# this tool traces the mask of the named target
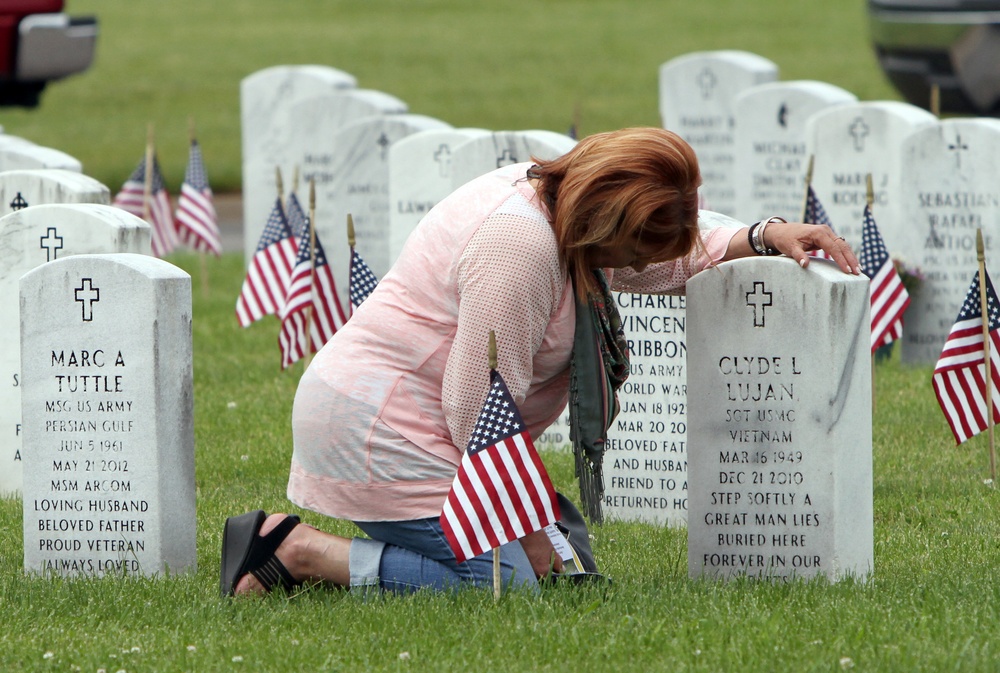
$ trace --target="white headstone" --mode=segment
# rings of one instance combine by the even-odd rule
[[[40,169],[44,168],[61,169],[77,172],[81,172],[82,166],[78,160],[67,154],[55,149],[38,145],[19,137],[2,135],[0,139],[0,171],[23,169]]]
[[[306,207],[308,190],[302,188],[312,178],[316,179],[318,190],[340,159],[333,154],[332,139],[338,132],[354,123],[377,116],[407,112],[405,103],[385,93],[370,90],[347,89],[331,92],[299,102],[288,111],[289,123],[289,138],[282,156],[271,158],[278,162],[271,165],[269,170],[261,166],[262,183],[250,206],[254,209],[253,213],[244,208],[245,232],[244,246],[247,261],[254,253],[277,194],[275,167],[280,168],[283,176],[285,192],[298,189],[297,195],[301,204]],[[295,184],[295,175],[300,176],[299,185]]]
[[[463,144],[455,150],[452,157],[453,173],[453,188],[457,188],[477,177],[506,165],[531,161],[533,156],[545,160],[553,159],[566,153],[575,146],[576,141],[566,135],[544,130],[525,130],[523,131],[498,131]]]
[[[663,127],[680,135],[696,152],[703,182],[700,191],[707,209],[734,216],[736,207],[734,188],[734,127],[733,102],[737,95],[751,87],[778,80],[778,66],[771,61],[753,53],[731,50],[690,53],[673,59],[661,65],[659,72],[659,106]]]
[[[400,114],[368,117],[345,127],[329,138],[330,161],[308,173],[316,182],[316,229],[333,270],[343,305],[347,306],[348,277],[350,256],[346,225],[348,213],[352,216],[356,235],[356,249],[379,280],[390,268],[389,245],[389,149],[393,144],[410,135],[425,130],[445,130],[451,128],[445,122],[422,115]]]
[[[415,133],[400,140],[392,145],[389,152],[389,259],[395,261],[410,234],[425,214],[439,201],[453,191],[452,157],[456,148],[470,140],[490,134],[485,129],[459,129],[431,130]]]
[[[872,174],[874,203],[873,208],[879,230],[890,253],[894,255],[899,229],[910,226],[902,218],[900,197],[901,191],[902,145],[905,138],[916,129],[936,122],[934,115],[913,105],[892,101],[867,101],[836,106],[816,113],[807,122],[807,156],[814,156],[812,184],[837,234],[844,237],[856,252],[860,251],[862,241],[863,213],[867,198],[866,174]]]
[[[618,394],[620,411],[608,433],[607,451],[604,461],[605,495],[602,512],[609,519],[642,521],[683,527],[687,522],[687,378],[686,297],[615,292],[615,296],[630,351],[630,375]],[[699,226],[703,232],[721,226],[735,229],[745,225],[724,215],[709,211],[700,211]]]
[[[0,435],[3,439],[0,457],[0,495],[10,496],[21,492],[22,472],[21,374],[18,291],[18,280],[27,272],[47,262],[73,255],[109,252],[125,252],[150,253],[150,229],[146,222],[118,208],[93,204],[37,205],[14,212],[0,218],[0,374],[5,382],[0,388]]]
[[[733,104],[735,120],[735,174],[736,218],[746,222],[753,222],[769,216],[779,216],[791,221],[800,221],[803,208],[808,157],[806,153],[806,131],[808,118],[821,110],[857,101],[854,95],[830,84],[814,81],[794,81],[769,83],[750,88],[737,96]]]
[[[870,574],[873,569],[871,374],[868,278],[841,273],[830,261],[814,260],[805,271],[789,258],[742,258],[702,272],[688,281],[688,367],[698,375],[689,378],[688,479],[689,487],[688,564],[690,576],[728,579],[739,576],[780,578],[824,576],[831,580]]]
[[[66,575],[148,575],[196,571],[196,548],[190,276],[169,263],[143,254],[69,256],[26,273],[20,284],[25,464],[23,503],[25,571]]]
[[[911,303],[904,317],[902,359],[909,363],[932,364],[936,362],[977,269],[976,229],[983,228],[987,271],[1000,269],[1000,243],[997,234],[1000,221],[1000,180],[997,175],[997,159],[1000,155],[1000,121],[992,119],[949,119],[919,129],[910,135],[903,144],[901,177],[903,218],[909,225],[899,233],[899,249],[890,251],[923,272],[924,280],[911,296]]]
[[[252,255],[277,194],[275,184],[275,169],[285,163],[294,126],[291,110],[301,102],[355,86],[357,80],[351,75],[331,67],[316,65],[283,65],[260,70],[244,78],[240,86],[240,103],[242,150],[245,248],[248,260]]]
[[[110,205],[110,191],[106,186],[94,179],[81,173],[62,169],[23,169],[0,172],[0,213],[5,214],[30,206],[46,204],[89,203]]]

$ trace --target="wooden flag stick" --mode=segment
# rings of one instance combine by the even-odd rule
[[[149,123],[147,131],[147,142],[145,156],[145,170],[144,181],[143,204],[143,219],[151,223],[151,207],[152,189],[154,149],[154,127],[152,123]]]
[[[283,181],[280,167],[276,166],[275,168],[276,178],[276,184],[277,194],[278,200],[283,202]]]
[[[352,252],[356,244],[355,231],[352,214],[349,213],[347,216],[347,235],[349,246]]]
[[[315,183],[313,178],[310,182],[309,205],[309,221],[310,271],[310,303],[307,309],[305,366],[307,369],[311,360],[312,348],[311,333],[316,301],[315,290],[316,238],[315,207]]]
[[[874,199],[873,182],[871,173],[866,174],[866,187],[867,191],[866,198],[866,202],[870,212],[873,207]],[[875,376],[876,371],[875,364],[875,352],[873,351],[871,356],[872,388],[872,412],[875,413],[876,407],[876,399]]]
[[[934,83],[931,87],[930,94],[929,111],[936,117],[940,118],[941,109],[940,108],[940,84]]]
[[[808,206],[808,196],[814,169],[814,155],[810,155],[805,180],[805,190],[803,200],[802,214],[801,221],[805,223]]]
[[[994,437],[994,418],[992,396],[992,376],[988,303],[986,283],[984,244],[981,229],[977,229],[977,251],[979,278],[981,319],[982,319],[985,378],[986,413],[988,420],[988,435],[991,483],[996,484],[996,463]]]
[[[500,552],[499,547],[493,548],[493,578],[494,596],[495,600],[499,600],[501,595],[501,579]],[[494,330],[490,330],[489,334],[488,351],[488,361],[491,372],[497,369],[498,365],[498,357],[496,339]]]

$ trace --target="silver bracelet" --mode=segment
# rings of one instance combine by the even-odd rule
[[[778,250],[767,245],[764,239],[764,234],[767,225],[773,222],[777,222],[786,223],[785,219],[777,216],[773,216],[761,222],[759,227],[755,232],[755,243],[753,246],[757,254],[771,256],[782,254]]]

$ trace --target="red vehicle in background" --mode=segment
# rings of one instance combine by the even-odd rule
[[[96,17],[70,17],[63,12],[65,0],[0,0],[0,105],[34,107],[38,105],[40,95],[47,83],[85,70],[92,64],[98,30]]]

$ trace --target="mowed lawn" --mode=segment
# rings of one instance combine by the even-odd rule
[[[595,550],[612,587],[552,587],[537,597],[509,595],[496,603],[488,592],[363,598],[319,587],[263,600],[221,600],[218,596],[219,548],[224,517],[255,508],[290,511],[284,493],[291,448],[290,409],[301,365],[281,373],[274,319],[240,330],[232,312],[243,275],[243,259],[234,253],[205,261],[181,253],[169,259],[193,275],[198,572],[186,577],[74,579],[26,577],[22,571],[21,502],[0,500],[0,671],[251,671],[468,670],[553,671],[996,671],[1000,666],[995,626],[1000,620],[1000,532],[996,490],[990,485],[985,435],[956,448],[930,388],[930,367],[907,367],[893,360],[875,370],[874,460],[875,572],[866,582],[718,583],[688,580],[685,531],[615,521],[593,529]],[[102,24],[98,61],[91,72],[51,87],[37,111],[0,111],[4,131],[74,154],[89,173],[116,191],[142,155],[148,122],[154,123],[164,171],[176,189],[184,172],[189,115],[195,119],[215,191],[240,189],[239,79],[261,68],[286,63],[323,63],[353,73],[362,87],[384,90],[408,102],[412,112],[431,115],[460,127],[566,130],[578,111],[581,133],[658,122],[657,69],[663,61],[694,50],[747,49],[776,61],[783,79],[817,79],[837,84],[866,100],[896,98],[877,68],[867,40],[863,3],[721,0],[702,3],[591,1],[481,3],[372,0],[368,2],[113,3],[69,0],[69,12],[99,14]],[[544,454],[558,489],[576,497],[571,460],[565,453]],[[307,523],[350,536],[353,526],[300,511]]]

